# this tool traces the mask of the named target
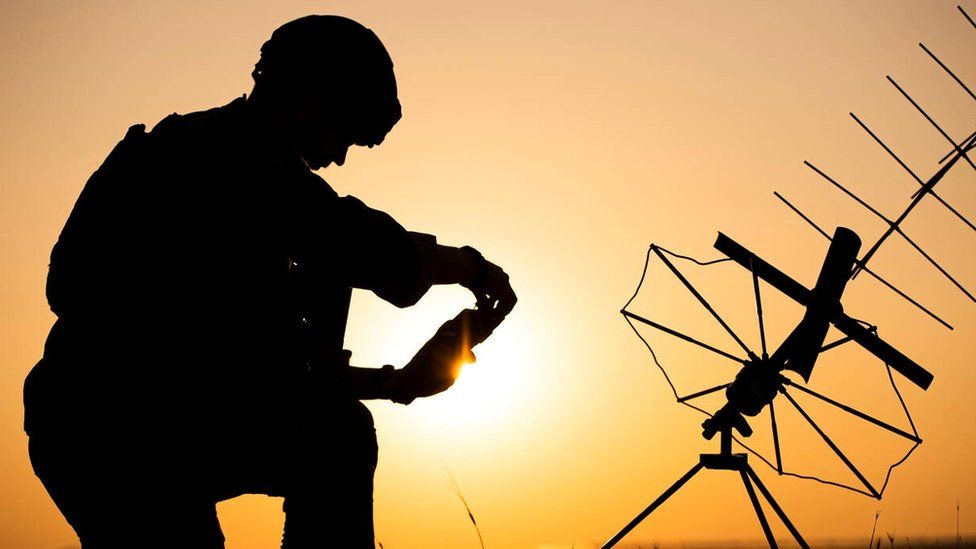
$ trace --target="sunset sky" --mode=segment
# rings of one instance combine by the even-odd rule
[[[49,253],[86,179],[131,125],[221,105],[248,91],[260,46],[278,25],[303,15],[326,12],[354,18],[376,31],[394,59],[404,116],[380,148],[351,150],[345,166],[318,172],[341,194],[353,194],[414,230],[434,234],[446,245],[473,245],[509,273],[520,302],[451,391],[410,406],[372,402],[381,447],[375,494],[376,539],[387,549],[480,546],[451,478],[457,482],[490,549],[598,547],[715,445],[700,438],[700,415],[676,404],[664,378],[618,311],[638,285],[649,243],[703,259],[721,257],[711,246],[720,230],[808,286],[814,285],[827,243],[772,195],[777,190],[830,232],[839,225],[854,229],[868,246],[885,225],[802,164],[807,159],[891,217],[906,206],[918,185],[848,117],[854,111],[924,179],[951,147],[884,78],[891,75],[958,141],[976,129],[976,103],[917,46],[922,41],[972,88],[976,87],[976,31],[956,9],[957,1],[642,1],[551,0],[447,1],[36,1],[6,0],[0,7],[0,269],[0,547],[64,549],[78,542],[31,471],[23,425],[22,387],[54,319],[43,296]],[[948,331],[864,275],[851,282],[843,300],[848,314],[878,325],[881,336],[936,375],[928,392],[895,377],[925,443],[895,472],[882,502],[808,481],[780,477],[756,459],[751,463],[808,540],[868,540],[878,510],[878,531],[912,539],[955,536],[958,501],[962,534],[976,536],[976,306],[903,242],[892,239],[870,265],[955,326]],[[736,474],[706,471],[626,539],[634,543],[759,539],[763,536]],[[402,365],[441,323],[474,300],[460,288],[436,288],[415,307],[401,311],[368,293],[355,292],[346,343],[357,366]],[[809,386],[908,428],[880,361],[852,346],[833,351],[817,366]],[[904,229],[968,288],[976,289],[976,234],[927,197]],[[738,348],[655,263],[632,310],[682,329],[733,353]],[[707,268],[677,264],[752,345],[758,342],[750,277],[729,263]],[[228,549],[277,548],[283,519],[280,500],[249,495],[218,505]],[[903,443],[812,405],[874,481],[907,449]],[[730,380],[735,369],[648,330],[658,357],[687,392]],[[850,482],[820,440],[776,402],[783,415],[784,458],[790,466]],[[976,220],[976,171],[961,162],[937,187],[943,198]],[[778,344],[804,312],[765,285],[770,345]],[[755,419],[757,447],[765,448],[766,414]],[[961,5],[976,17],[976,1]]]

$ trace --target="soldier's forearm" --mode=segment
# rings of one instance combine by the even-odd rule
[[[481,259],[468,250],[436,244],[431,253],[427,254],[425,266],[425,271],[432,284],[457,284],[468,285],[479,276],[481,269]]]
[[[389,381],[395,373],[394,367],[388,365],[381,368],[363,368],[351,366],[344,368],[343,381],[350,395],[358,400],[389,399]]]

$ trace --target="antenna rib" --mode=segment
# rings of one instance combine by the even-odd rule
[[[920,202],[924,195],[924,189],[931,189],[943,178],[954,165],[960,156],[956,155],[928,180],[918,194],[914,197],[909,205],[894,223],[888,221],[889,227],[882,236],[862,258],[862,267],[873,255],[881,245],[885,239],[893,233],[897,229],[899,224],[903,221],[915,206]]]
[[[657,247],[652,248],[661,260],[694,296],[711,314],[727,332],[746,353],[751,358],[758,358],[753,351],[751,351],[739,337],[718,314],[704,298],[694,287],[666,257]]]
[[[829,240],[833,238],[825,231],[806,216],[796,207],[776,191],[773,194],[795,213],[813,228],[823,236]]]
[[[769,406],[772,430],[772,434],[774,446],[777,472],[781,475],[783,474],[781,451],[779,439],[778,428],[775,415],[774,403],[771,399]]]
[[[849,113],[859,126],[863,129],[918,183],[921,187],[913,198],[919,193],[928,193],[972,229],[976,232],[976,227],[960,213],[938,195],[933,188],[924,186],[925,184],[914,171],[909,168],[872,130],[853,113]]]
[[[640,316],[625,310],[621,312],[624,316],[645,324],[683,340],[692,343],[738,363],[742,364],[744,361],[730,354],[682,333]]]
[[[732,383],[726,383],[688,395],[678,398],[676,402],[682,403],[686,402],[690,400],[704,396],[719,391],[728,387]]]
[[[880,499],[880,495],[877,491],[857,468],[837,446],[829,437],[813,420],[785,389],[781,392],[788,400],[823,439],[826,443],[842,461],[854,474],[869,491],[873,497]]]
[[[951,70],[922,43],[919,43],[919,46],[951,77],[963,88],[970,97],[976,100],[976,96],[965,83],[963,83],[959,77]]]
[[[826,174],[821,170],[808,161],[804,161],[804,164],[810,168],[822,177],[860,204],[875,215],[891,226],[894,222],[889,219],[845,187]]]
[[[894,232],[897,223],[901,221],[921,198],[921,196],[917,197],[906,210],[898,221],[892,221],[870,205],[808,161],[804,161],[805,164],[829,182],[849,196],[872,213],[888,224],[888,228],[870,250],[863,256],[852,274],[852,278],[864,267],[884,241]]]
[[[763,314],[762,303],[759,284],[759,278],[752,265],[752,259],[750,256],[750,269],[752,276],[756,301],[758,321],[759,331],[763,358],[768,357],[768,353],[765,332]]]
[[[957,6],[958,9],[971,25],[976,29],[976,23],[966,12],[961,6]]]
[[[901,297],[938,322],[949,330],[953,330],[953,326],[949,324],[930,310],[914,299],[893,285],[869,268],[864,265],[863,270]],[[795,206],[777,192],[773,194],[795,213],[824,237],[831,241],[831,236],[806,216]],[[862,265],[859,259],[856,265]]]
[[[966,151],[961,148],[927,113],[891,76],[886,76],[887,80],[928,120],[949,143],[953,145],[955,152],[963,157],[972,168],[976,171],[976,166],[965,153]]]
[[[917,244],[909,237],[904,232],[901,228],[896,226],[894,230],[942,274],[954,285],[968,297],[972,301],[976,302],[976,297],[964,287],[951,275],[942,267]]]
[[[803,162],[828,181],[854,199],[871,212],[886,222],[889,226],[879,239],[860,260],[852,274],[852,278],[865,268],[867,263],[890,235],[896,232],[900,235],[927,260],[931,263],[952,283],[972,300],[976,301],[975,297],[926,253],[911,239],[904,232],[899,225],[921,200],[925,193],[919,193],[897,220],[892,221],[830,177],[807,161]],[[954,165],[955,159],[959,158],[958,154],[954,160],[949,162],[926,183],[924,188],[932,188],[948,171]]]
[[[787,379],[786,384],[827,403],[832,405],[859,418],[916,443],[921,443],[922,441],[918,436],[905,431],[848,406],[793,382]]]

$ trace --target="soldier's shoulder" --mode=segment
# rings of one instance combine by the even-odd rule
[[[233,131],[244,123],[244,98],[240,97],[225,105],[205,110],[183,114],[173,113],[160,120],[152,129],[151,134],[157,137],[171,137],[190,138],[197,136],[212,139],[221,134],[234,135],[240,132]]]

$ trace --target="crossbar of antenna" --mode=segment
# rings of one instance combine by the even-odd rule
[[[681,397],[677,398],[677,402],[682,403],[697,398],[708,395],[726,388],[732,384],[730,383],[727,383],[720,385],[707,389]]]
[[[749,349],[746,345],[739,337],[719,315],[705,299],[683,275],[666,257],[657,246],[650,247],[661,260],[694,296],[700,303],[719,323],[726,331],[747,354],[751,358],[757,358],[754,352]]]
[[[961,155],[972,168],[976,172],[976,166],[961,147],[948,135],[908,93],[889,75],[885,77],[926,119],[950,144],[952,144],[956,153]]]
[[[976,23],[966,12],[961,6],[957,6],[958,9],[971,25],[976,29]]]
[[[823,439],[831,449],[854,474],[870,492],[873,497],[880,499],[880,495],[877,491],[851,461],[847,457],[825,432],[813,420],[788,392],[783,389],[782,393],[788,400]]]
[[[842,312],[837,312],[828,319],[838,330],[853,337],[858,344],[883,361],[920,388],[927,389],[933,380],[932,374],[876,335],[870,332],[854,319]],[[741,266],[748,269],[750,264],[754,267],[757,274],[765,281],[793,300],[806,307],[811,306],[812,292],[778,269],[727,236],[720,232],[715,242],[714,247]]]
[[[862,121],[853,113],[849,113],[855,122],[863,129],[922,187],[912,198],[914,198],[919,193],[928,193],[940,203],[972,229],[976,232],[976,226],[966,218],[948,203],[930,187],[926,187],[924,182],[918,176],[914,171],[910,169],[892,149],[883,141]]]
[[[845,314],[841,314],[834,317],[832,321],[835,327],[842,332],[853,337],[857,343],[897,371],[907,379],[922,389],[928,389],[935,377],[923,367],[893,347],[878,336],[876,332],[871,332],[856,320]]]
[[[743,364],[743,360],[731,354],[714,347],[682,333],[640,316],[625,310],[621,312],[624,316],[645,324],[683,340],[692,343],[738,363]]]
[[[755,254],[723,233],[719,232],[714,247],[744,268],[751,269],[761,278],[791,299],[804,306],[809,305],[811,292],[791,277]]]
[[[970,97],[976,100],[976,96],[965,83],[963,83],[959,77],[950,69],[922,43],[919,43],[919,46],[954,80],[963,88]]]
[[[922,441],[918,436],[900,429],[860,411],[800,385],[786,379],[786,384],[855,416],[890,432],[916,443],[921,443]]]

